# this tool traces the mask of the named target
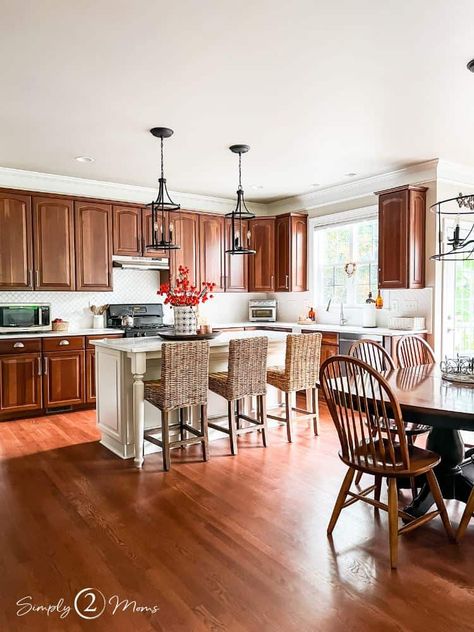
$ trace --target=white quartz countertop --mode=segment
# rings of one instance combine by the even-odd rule
[[[159,352],[163,343],[170,342],[160,338],[159,336],[152,336],[143,338],[108,339],[92,341],[93,345],[99,348],[106,348],[133,354],[138,353],[148,353]],[[268,338],[270,344],[285,343],[287,333],[283,332],[265,331],[238,331],[234,332],[223,332],[215,338],[209,340],[210,348],[228,346],[230,339],[243,338],[251,338],[258,337],[263,335]]]
[[[84,329],[65,331],[50,331],[34,333],[20,333],[22,332],[7,334],[0,334],[0,339],[7,340],[17,338],[25,339],[26,338],[35,338],[80,336],[103,335],[119,334],[123,333],[122,330],[109,328],[95,329],[89,328],[91,329]]]
[[[252,327],[267,328],[278,327],[287,328],[295,333],[302,329],[324,332],[329,332],[353,334],[359,334],[387,336],[399,336],[410,333],[415,334],[427,333],[427,329],[413,330],[397,330],[380,327],[375,327],[367,328],[357,325],[342,325],[326,323],[312,323],[282,322],[278,321],[274,322],[248,322],[226,323],[213,323],[214,329],[219,329],[247,327]]]

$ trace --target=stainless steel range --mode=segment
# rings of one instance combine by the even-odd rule
[[[163,324],[163,304],[113,304],[108,307],[106,314],[107,327],[123,330],[125,337],[140,337],[157,336],[159,331],[171,331],[174,327]]]

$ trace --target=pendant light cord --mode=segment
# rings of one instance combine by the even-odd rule
[[[161,178],[164,178],[164,169],[163,165],[164,161],[163,142],[163,137],[161,137]]]
[[[241,160],[242,156],[240,152],[239,155],[239,189],[241,189],[242,188],[241,183],[241,170],[242,172],[241,165]]]

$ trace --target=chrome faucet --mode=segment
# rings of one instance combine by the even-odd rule
[[[346,325],[348,321],[344,314],[344,306],[342,301],[341,300],[340,309],[340,325],[342,326]]]

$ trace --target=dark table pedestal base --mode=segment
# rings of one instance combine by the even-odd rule
[[[460,432],[456,430],[433,428],[427,440],[427,448],[441,455],[441,463],[434,469],[444,499],[456,499],[466,503],[474,485],[474,461],[471,456],[472,450],[467,453],[465,458],[463,441]],[[415,517],[419,517],[428,512],[434,503],[428,484],[424,483],[418,495],[414,500],[404,511]]]

